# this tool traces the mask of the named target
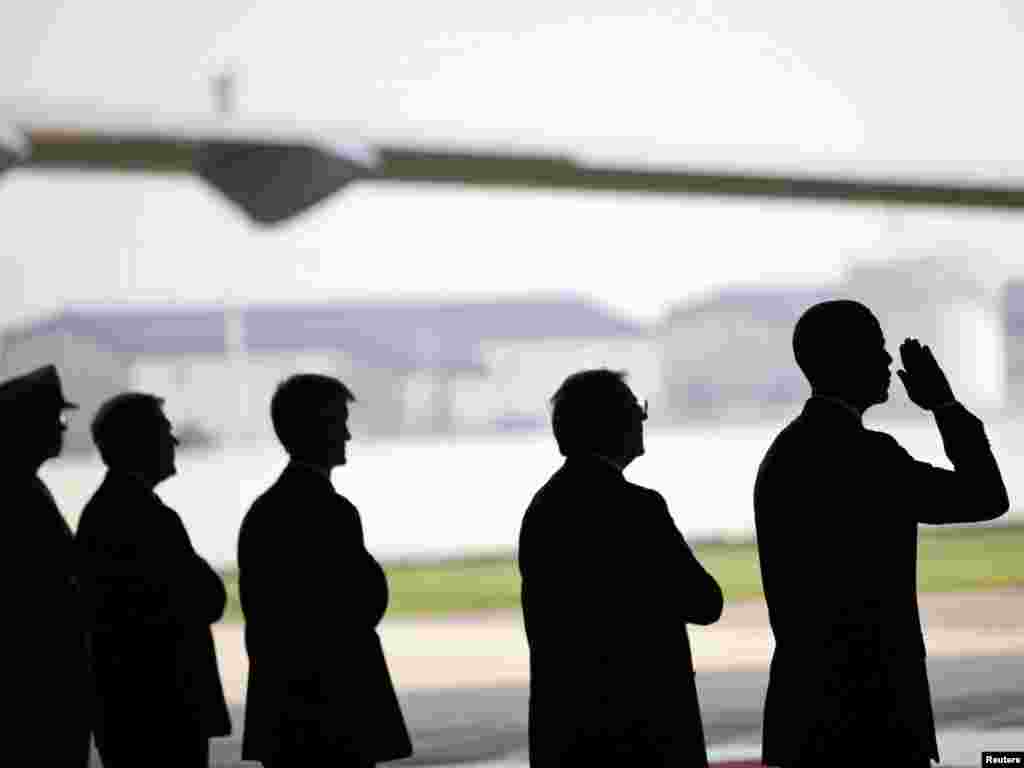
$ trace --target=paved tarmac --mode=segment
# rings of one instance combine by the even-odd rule
[[[392,765],[524,767],[527,743],[528,653],[518,611],[422,620],[385,620],[380,633],[414,743],[415,756]],[[978,765],[982,748],[1024,749],[1024,589],[950,595],[921,595],[921,608],[929,654],[928,665],[944,767]],[[690,627],[702,713],[710,755],[719,760],[752,758],[758,755],[763,700],[772,643],[763,602],[729,604],[721,621],[711,627]],[[222,675],[232,708],[236,737],[214,740],[212,754],[215,765],[238,766],[246,668],[240,625],[218,625],[215,630]]]
[[[526,686],[528,679],[528,649],[519,610],[427,618],[385,619],[379,629],[392,677],[400,691]],[[1024,589],[1002,589],[982,592],[920,595],[920,607],[929,657],[1024,655]],[[774,645],[764,601],[756,600],[726,604],[721,620],[708,627],[688,626],[697,674],[722,670],[767,669]],[[229,701],[243,702],[248,669],[241,624],[219,624],[214,629],[222,678]]]
[[[528,688],[524,685],[406,691],[400,693],[402,708],[412,733],[416,755],[392,765],[422,766],[487,765],[496,768],[526,766]],[[1024,749],[1024,655],[1001,656],[937,657],[928,661],[943,766],[976,766],[982,749]],[[759,751],[763,695],[767,682],[767,669],[739,669],[698,673],[697,682],[710,756],[723,760],[756,757]],[[214,740],[214,760],[229,765],[241,755],[239,739]],[[242,707],[233,707],[237,734],[241,731]]]

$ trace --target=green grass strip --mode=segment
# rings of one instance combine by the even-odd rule
[[[440,615],[463,612],[519,609],[520,578],[513,555],[444,560],[434,563],[397,563],[385,565],[391,594],[388,615]],[[919,590],[925,592],[965,591],[1024,585],[1024,524],[1009,526],[984,525],[953,528],[920,527],[918,562]],[[694,547],[698,559],[721,585],[727,602],[763,597],[756,547],[752,542],[705,542]],[[242,621],[242,615],[238,601],[237,574],[231,571],[224,574],[229,597],[225,621]]]

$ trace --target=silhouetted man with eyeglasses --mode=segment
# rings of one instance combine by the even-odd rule
[[[924,767],[939,759],[925,663],[925,651],[916,598],[917,525],[991,520],[1008,510],[1007,493],[981,422],[956,401],[948,382],[928,347],[908,338],[899,348],[904,369],[897,371],[912,402],[933,414],[953,471],[918,462],[889,435],[864,428],[861,417],[867,409],[888,399],[891,363],[880,324],[867,307],[854,301],[840,300],[815,304],[800,317],[793,335],[793,352],[813,391],[801,414],[776,437],[760,466],[754,492],[755,517],[762,578],[775,642],[764,714],[763,762],[780,767],[892,765]]]
[[[623,373],[600,369],[579,372],[567,378],[552,398],[554,435],[565,462],[535,495],[524,516],[519,541],[519,566],[522,578],[522,603],[530,656],[529,747],[531,768],[609,765],[666,766],[705,766],[707,761],[686,623],[709,624],[719,619],[724,601],[718,584],[698,563],[670,516],[665,500],[656,491],[632,484],[622,476],[623,469],[644,452],[643,428],[646,412],[625,383]]]

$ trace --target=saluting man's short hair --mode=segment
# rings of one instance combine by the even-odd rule
[[[850,342],[852,334],[857,334],[864,329],[868,320],[877,322],[871,310],[862,303],[847,298],[821,302],[810,307],[801,315],[794,329],[792,344],[795,360],[813,387],[829,370],[836,355],[842,355],[846,344]]]
[[[91,423],[91,435],[102,459],[107,466],[115,466],[124,458],[131,455],[137,448],[141,425],[151,425],[153,414],[161,409],[164,403],[164,399],[152,394],[140,392],[124,392],[110,398],[101,405]]]
[[[602,368],[583,370],[575,373],[566,378],[551,398],[553,432],[561,454],[567,457],[573,452],[590,452],[600,448],[611,432],[622,430],[617,416],[622,404],[626,372]]]
[[[303,373],[290,376],[278,385],[271,400],[271,418],[274,431],[282,445],[289,454],[302,449],[304,441],[322,418],[324,409],[333,402],[341,398],[346,403],[355,401],[355,396],[339,379],[322,374]]]

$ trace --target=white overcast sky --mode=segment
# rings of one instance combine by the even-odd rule
[[[34,1],[7,11],[0,29],[0,119],[113,120],[141,117],[173,128],[211,114],[210,77],[229,66],[239,73],[239,117],[328,127],[338,139],[548,148],[616,162],[1024,184],[1024,100],[1019,98],[1019,73],[1024,70],[1024,5],[978,0],[970,3],[750,1],[530,0],[504,4],[471,2],[328,4],[318,0],[145,3]],[[1019,272],[1024,215],[965,214],[934,210],[902,213],[863,207],[375,186],[358,186],[278,230],[256,230],[196,180],[17,172],[0,179],[0,318],[9,319],[80,301],[311,299],[573,291],[588,294],[638,318],[652,318],[674,301],[731,283],[812,282],[836,278],[849,259],[963,247],[993,254],[982,269],[1002,274]]]

